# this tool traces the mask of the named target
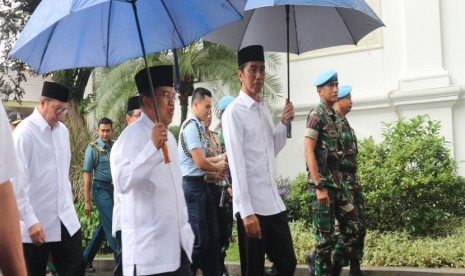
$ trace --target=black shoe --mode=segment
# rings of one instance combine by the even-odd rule
[[[275,276],[279,275],[278,271],[277,270],[273,265],[271,268],[265,268],[264,273],[265,276]]]
[[[315,274],[315,266],[316,252],[314,251],[310,252],[307,252],[305,255],[305,259],[307,264],[309,268],[310,276],[314,276]]]
[[[350,276],[362,276],[366,275],[360,270],[358,271],[354,271],[350,270],[349,275]]]
[[[350,261],[350,269],[349,276],[362,276],[364,275],[360,268],[360,263],[358,259],[353,259],[351,260]]]
[[[95,273],[96,271],[92,264],[93,263],[89,263],[86,267],[86,268],[85,272],[88,273]]]
[[[221,276],[231,276],[231,274],[229,274],[229,273],[226,266],[224,265],[223,264],[222,272]]]

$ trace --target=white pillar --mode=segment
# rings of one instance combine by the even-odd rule
[[[405,42],[404,46],[405,64],[406,71],[400,81],[400,91],[408,91],[449,86],[449,73],[443,69],[442,42],[440,24],[440,7],[439,0],[408,0],[402,1],[403,9],[403,13]]]

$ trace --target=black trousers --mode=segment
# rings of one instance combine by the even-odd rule
[[[122,242],[121,231],[116,231],[116,243],[117,247],[116,256],[116,265],[113,274],[113,276],[121,276],[123,275],[122,271],[123,267],[122,262]]]
[[[176,271],[163,273],[158,274],[146,275],[149,276],[188,276],[190,275],[190,271],[189,266],[190,268],[190,262],[187,256],[184,251],[184,250],[181,249],[181,264],[180,266]],[[138,275],[136,273],[136,269],[135,267],[134,275]]]
[[[239,213],[236,214],[238,233],[241,268],[241,272],[242,276],[259,276],[264,275],[265,252],[281,276],[293,276],[297,262],[295,255],[286,212],[282,212],[274,215],[266,216],[256,215],[260,223],[262,234],[262,239],[247,237],[244,228],[242,219]]]
[[[70,236],[68,231],[65,226],[61,223],[61,242],[50,242],[37,246],[31,243],[23,243],[23,247],[28,274],[32,276],[39,276],[46,275],[46,268],[49,255],[51,253],[57,271],[60,276],[81,276],[85,275],[85,263],[82,246],[82,238],[80,229],[72,236]]]
[[[221,196],[222,188],[218,186],[213,183],[208,183],[210,190],[211,195],[213,199],[214,205],[216,206],[218,227],[219,237],[219,246],[220,250],[219,263],[221,271],[223,271],[226,269],[225,262],[226,252],[229,248],[233,225],[233,219],[232,202],[227,194],[223,207],[219,207],[220,200]]]

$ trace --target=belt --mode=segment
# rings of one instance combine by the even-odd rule
[[[204,180],[204,175],[199,175],[201,176],[183,176],[183,179],[188,180]]]
[[[356,172],[356,168],[350,167],[340,167],[340,171],[344,173],[355,174]]]
[[[96,179],[95,180],[94,178],[93,183],[98,184],[113,186],[112,181],[104,181]]]

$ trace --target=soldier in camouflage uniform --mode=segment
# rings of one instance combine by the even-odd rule
[[[342,176],[342,183],[349,191],[352,197],[355,207],[357,210],[360,226],[358,238],[355,249],[356,255],[350,259],[350,272],[349,276],[359,276],[363,275],[360,269],[360,262],[363,256],[364,241],[366,232],[364,198],[359,180],[356,173],[357,169],[357,160],[356,160],[358,151],[357,144],[357,138],[346,117],[352,107],[351,93],[352,87],[348,85],[339,87],[338,100],[334,105],[334,109],[336,110],[336,118],[342,126],[341,139],[342,151],[343,155],[341,159],[340,171]],[[337,244],[335,250],[339,254],[343,254],[343,248],[341,248],[340,244]]]
[[[229,171],[217,172],[209,172],[207,171],[205,175],[205,180],[208,185],[216,210],[219,235],[219,245],[220,249],[219,256],[219,263],[221,271],[221,276],[230,276],[230,275],[225,264],[226,253],[229,247],[233,224],[232,201],[232,189],[230,184],[229,186],[229,181],[224,182],[225,186],[221,186],[222,180],[229,177]],[[208,142],[208,147],[206,153],[206,158],[219,159],[226,159],[226,154],[224,149],[224,145],[221,144],[219,134],[215,131],[211,131],[210,128],[212,118],[210,113],[203,122],[205,127],[205,131]],[[220,203],[223,192],[224,189],[224,198],[222,203]]]
[[[341,134],[342,128],[336,117],[336,113],[332,107],[337,100],[338,85],[336,72],[329,70],[320,75],[315,82],[321,101],[319,105],[310,111],[307,121],[305,140],[305,153],[306,161],[309,172],[308,181],[311,194],[313,217],[313,223],[316,231],[315,236],[317,242],[315,260],[315,275],[338,275],[348,256],[350,260],[355,252],[351,249],[356,245],[359,226],[359,220],[349,192],[341,182],[341,176],[339,169],[342,155]],[[332,260],[331,256],[336,244],[335,231],[335,218],[340,222],[341,236],[338,242],[344,242],[341,246],[344,250],[335,251]]]
[[[220,121],[217,125],[214,130],[218,135],[224,152],[225,152],[225,145],[222,126],[221,118],[222,120],[222,115],[227,107],[235,98],[232,96],[223,96],[218,103],[219,117]]]

